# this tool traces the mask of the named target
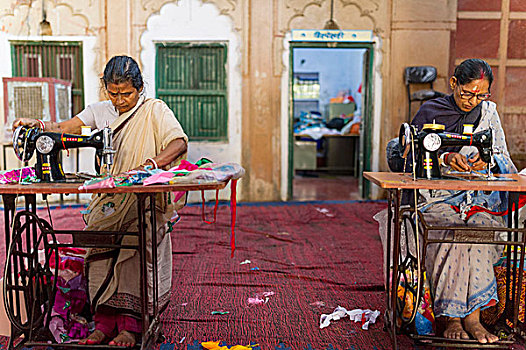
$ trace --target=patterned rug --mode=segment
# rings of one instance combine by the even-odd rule
[[[210,225],[202,221],[200,206],[188,206],[181,211],[181,219],[172,233],[174,265],[172,299],[162,318],[166,342],[160,345],[160,349],[202,349],[200,342],[221,341],[228,346],[252,344],[254,349],[350,349],[354,350],[391,349],[391,343],[388,333],[384,332],[382,315],[368,330],[361,330],[361,323],[354,323],[347,318],[332,322],[328,327],[320,329],[320,314],[329,314],[339,305],[349,310],[358,309],[385,310],[385,296],[382,279],[381,248],[377,224],[371,217],[386,206],[385,202],[329,202],[237,204],[236,249],[234,258],[230,258],[230,207],[223,204],[219,206],[216,223]],[[78,207],[54,208],[51,213],[56,228],[83,228]],[[413,349],[412,343],[405,337],[399,337],[400,349]],[[205,207],[207,221],[213,217],[213,207]],[[0,259],[4,261],[5,251],[2,243]],[[47,211],[43,210],[40,214],[47,219]]]

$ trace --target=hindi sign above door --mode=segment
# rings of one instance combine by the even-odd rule
[[[334,42],[373,42],[373,36],[371,30],[291,30],[292,36],[291,41],[305,41]]]

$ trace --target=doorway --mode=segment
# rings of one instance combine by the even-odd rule
[[[349,200],[367,198],[369,193],[363,182],[362,172],[369,169],[370,147],[367,142],[370,119],[370,73],[372,65],[371,44],[335,43],[294,43],[291,47],[290,101],[291,133],[289,148],[290,155],[289,168],[289,192],[292,200]]]

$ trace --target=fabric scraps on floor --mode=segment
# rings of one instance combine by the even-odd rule
[[[384,312],[386,302],[383,276],[381,243],[378,234],[378,226],[372,215],[386,207],[386,202],[359,202],[317,203],[241,203],[238,207],[236,229],[238,233],[236,258],[230,259],[230,244],[223,239],[230,229],[230,209],[228,205],[219,204],[216,224],[209,225],[201,221],[201,206],[188,206],[179,211],[181,218],[172,233],[173,276],[171,301],[161,316],[162,329],[167,341],[159,346],[160,350],[202,350],[201,341],[222,340],[228,345],[258,344],[262,350],[387,350],[392,348],[389,334],[383,330],[383,317],[378,317],[375,324],[363,331],[360,323],[340,320],[323,329],[319,328],[320,313],[331,314],[337,305],[343,305],[349,310],[364,308]],[[56,229],[82,229],[84,225],[78,208],[52,209],[53,222]],[[266,304],[248,305],[247,298],[266,291],[274,292]],[[406,337],[398,336],[399,349],[414,349],[412,341]],[[256,272],[239,263],[249,259],[256,265],[266,267]],[[0,266],[5,259],[5,247],[0,243]],[[314,208],[327,208],[334,217],[328,217]],[[229,311],[228,315],[211,315],[212,310]],[[48,211],[39,209],[39,214],[46,218]],[[0,215],[0,227],[4,224]],[[7,344],[4,337],[1,344]]]
[[[349,311],[344,308],[338,305],[331,314],[322,314],[320,318],[320,329],[327,327],[331,324],[331,321],[336,321],[347,316],[349,317],[351,321],[357,322],[361,323],[361,327],[363,330],[367,330],[370,324],[374,324],[377,318],[381,313],[377,310],[373,311],[368,309],[363,310],[361,309],[356,309]]]

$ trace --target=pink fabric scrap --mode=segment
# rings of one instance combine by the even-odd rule
[[[183,159],[179,165],[168,170],[171,172],[174,172],[184,170],[191,171],[198,170],[212,170],[212,168],[208,167],[200,167],[188,161]],[[204,164],[206,165],[210,164],[209,162],[208,164]]]
[[[0,183],[2,184],[13,183],[18,183],[20,179],[23,179],[29,176],[34,177],[36,176],[35,169],[32,167],[24,167],[22,168],[0,171]]]
[[[143,185],[145,186],[158,183],[165,183],[170,181],[174,176],[174,174],[170,171],[166,171],[164,172],[158,173],[151,176],[147,178],[143,181]]]
[[[93,180],[87,181],[82,185],[79,188],[79,190],[97,189],[106,188],[116,188],[115,184],[114,179],[113,177],[109,177],[99,181],[90,182]]]
[[[147,186],[148,185],[156,184],[161,183],[167,183],[177,175],[173,173],[182,171],[209,170],[213,170],[210,168],[200,168],[196,165],[183,159],[180,164],[166,171],[154,174],[143,181],[143,185]]]
[[[169,170],[172,171],[183,170],[187,170],[192,171],[197,169],[200,168],[196,165],[183,159],[178,166],[171,169]]]
[[[176,191],[178,192],[174,192],[174,202],[180,201],[178,200],[187,192],[181,191]]]
[[[248,298],[247,301],[249,305],[258,305],[267,303],[269,301],[269,297],[275,294],[273,291],[267,291],[269,292],[264,292],[260,294],[256,294],[254,298]]]

